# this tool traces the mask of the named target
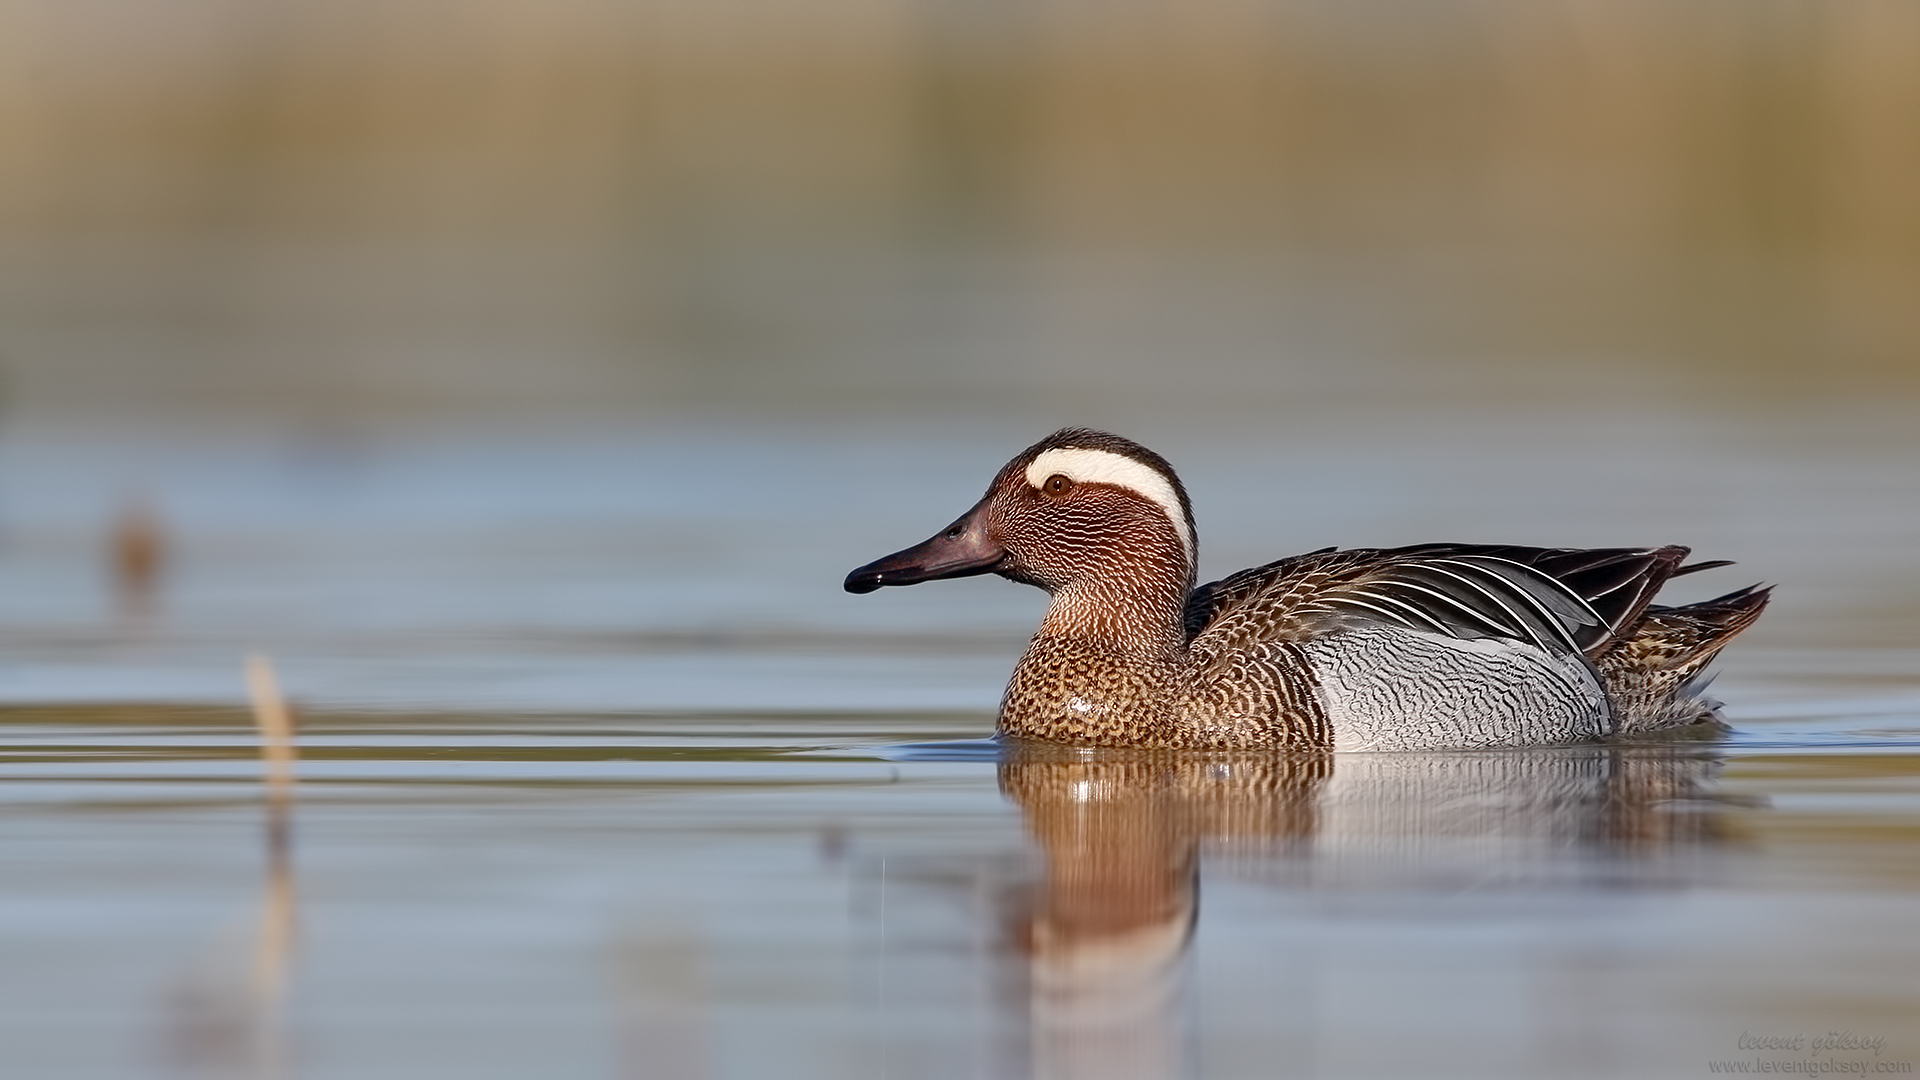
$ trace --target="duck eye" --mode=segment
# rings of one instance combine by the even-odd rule
[[[1062,474],[1054,474],[1044,483],[1044,489],[1047,494],[1054,496],[1060,496],[1066,494],[1073,486],[1073,481]]]

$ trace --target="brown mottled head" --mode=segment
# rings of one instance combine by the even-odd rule
[[[982,501],[944,531],[925,542],[855,570],[845,581],[848,592],[865,593],[883,586],[991,572],[1056,592],[1091,573],[1152,575],[1190,588],[1196,563],[1195,531],[1188,497],[1171,465],[1156,453],[1120,436],[1083,429],[1063,429],[1020,453],[999,472]]]

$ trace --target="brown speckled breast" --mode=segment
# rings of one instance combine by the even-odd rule
[[[1119,649],[1086,637],[1035,636],[1014,672],[1002,702],[998,730],[1008,736],[1100,746],[1176,746],[1177,733],[1168,692],[1178,674],[1172,664],[1142,663]]]
[[[1329,749],[1333,742],[1304,659],[1292,644],[1276,643],[1238,653],[1224,663],[1203,667],[1184,656],[1145,661],[1089,638],[1042,635],[1033,639],[1009,682],[1001,707],[998,728],[1002,735],[1083,745],[1231,749]]]

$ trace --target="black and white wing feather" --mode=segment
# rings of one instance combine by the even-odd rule
[[[1638,619],[1662,582],[1676,573],[1688,549],[1549,549],[1483,545],[1435,544],[1401,549],[1327,549],[1242,572],[1196,590],[1185,612],[1191,648],[1201,654],[1219,654],[1265,641],[1298,641],[1363,625],[1388,625],[1464,638],[1496,637],[1526,642],[1553,653],[1597,655]]]

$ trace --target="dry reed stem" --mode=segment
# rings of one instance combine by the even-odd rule
[[[269,877],[263,907],[254,968],[255,990],[267,1001],[278,1000],[285,986],[295,935],[296,891],[292,872],[290,834],[296,758],[293,715],[280,691],[270,659],[257,653],[247,660],[247,681],[260,738],[268,798],[267,818]]]
[[[265,655],[253,654],[247,661],[247,679],[255,718],[261,739],[262,756],[266,766],[266,777],[270,793],[277,797],[286,797],[291,791],[294,780],[295,751],[292,715],[280,691],[271,661]]]

